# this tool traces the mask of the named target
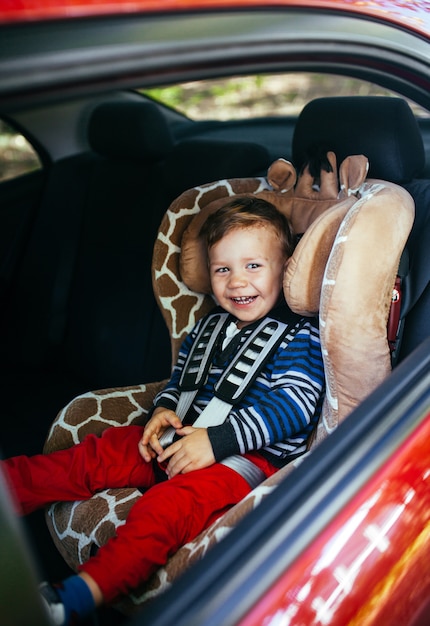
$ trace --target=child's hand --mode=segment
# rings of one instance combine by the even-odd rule
[[[160,444],[159,439],[167,428],[171,426],[176,429],[181,429],[182,423],[174,411],[162,407],[158,407],[154,411],[149,421],[145,426],[143,435],[138,445],[139,451],[143,459],[148,463],[158,455],[162,454],[163,449]]]
[[[158,461],[163,462],[169,460],[166,470],[168,477],[171,478],[180,473],[186,473],[209,466],[215,463],[215,458],[206,428],[194,428],[190,425],[176,430],[177,434],[182,436],[181,439],[172,444],[158,456]]]

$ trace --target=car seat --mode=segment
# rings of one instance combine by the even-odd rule
[[[91,151],[61,159],[49,168],[47,183],[23,259],[9,297],[3,306],[1,384],[3,395],[3,451],[9,456],[20,453],[33,454],[41,450],[48,429],[59,408],[81,392],[91,389],[160,380],[170,374],[170,337],[154,297],[151,276],[152,251],[159,225],[167,207],[180,193],[197,184],[232,176],[254,176],[265,172],[271,160],[265,147],[246,141],[191,140],[175,142],[165,115],[157,104],[143,101],[115,101],[99,104],[89,112],[86,133]]]
[[[369,177],[389,181],[400,185],[404,185],[420,175],[424,167],[425,153],[420,131],[411,109],[405,100],[399,98],[376,96],[352,96],[350,97],[326,97],[313,100],[304,107],[297,121],[292,141],[292,159],[296,167],[300,169],[306,160],[310,146],[317,144],[335,152],[340,163],[350,154],[365,154],[369,161]]]
[[[393,358],[393,363],[399,363],[411,353],[430,333],[430,317],[428,313],[430,305],[430,262],[428,241],[430,237],[430,181],[422,177],[425,165],[425,150],[419,126],[408,103],[401,98],[376,96],[328,97],[315,99],[306,105],[299,116],[294,133],[292,148],[292,160],[299,169],[303,165],[310,147],[315,144],[325,145],[327,150],[333,150],[340,161],[350,154],[365,154],[369,160],[369,177],[386,180],[403,186],[413,197],[416,209],[415,220],[408,239],[402,262],[402,299],[398,332]]]
[[[333,430],[374,387],[390,373],[390,364],[386,325],[394,280],[401,252],[413,221],[413,202],[408,193],[396,185],[379,181],[366,181],[367,159],[363,155],[345,159],[338,170],[335,153],[328,153],[327,158],[330,168],[318,172],[318,189],[308,167],[301,174],[297,182],[294,167],[282,160],[269,168],[268,178],[225,179],[194,187],[183,193],[171,204],[162,221],[154,249],[152,274],[155,295],[171,334],[172,356],[174,361],[181,341],[197,320],[214,307],[213,299],[199,280],[200,256],[197,222],[204,220],[206,214],[233,195],[258,194],[270,200],[294,222],[293,214],[307,213],[309,222],[289,263],[284,282],[284,291],[291,308],[302,314],[314,316],[321,312],[321,337],[327,375],[327,397],[324,410],[313,445]],[[69,565],[75,569],[114,533],[116,526],[125,522],[128,510],[141,493],[134,488],[101,491],[88,501],[52,504],[47,514],[48,525],[55,543]],[[78,397],[62,410],[53,424],[45,446],[45,452],[70,446],[80,441],[88,433],[100,433],[108,426],[144,423],[154,396],[164,386],[161,382],[91,392]],[[295,465],[300,458],[258,486],[251,494],[192,542],[183,547],[148,581],[119,602],[117,607],[129,614],[170,585],[175,578],[223,537],[243,516],[257,505]],[[372,265],[380,268],[371,281],[361,269],[364,260],[369,263],[369,247],[376,246],[382,234],[385,243],[372,253]],[[277,177],[278,169],[290,172],[287,176]],[[368,309],[375,312],[369,324]],[[365,297],[354,297],[363,290]]]

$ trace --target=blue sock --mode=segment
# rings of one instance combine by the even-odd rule
[[[72,618],[77,618],[81,620],[91,614],[95,609],[95,605],[93,597],[88,586],[82,578],[77,575],[73,575],[60,583],[55,584],[55,588],[64,606],[65,612],[65,624],[71,623]]]

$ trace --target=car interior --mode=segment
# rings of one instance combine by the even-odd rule
[[[153,246],[160,221],[170,203],[189,187],[221,179],[265,175],[275,153],[270,145],[237,139],[208,139],[206,134],[176,140],[161,108],[154,103],[133,101],[102,104],[93,109],[86,129],[90,150],[59,160],[37,172],[1,184],[2,209],[11,236],[4,241],[2,281],[3,304],[3,385],[9,392],[4,398],[14,424],[21,430],[18,447],[33,452],[40,450],[47,432],[40,434],[40,422],[47,426],[47,406],[52,419],[65,402],[81,391],[164,379],[170,374],[171,360],[168,333],[154,298],[150,269]],[[413,195],[416,205],[416,218],[407,248],[410,267],[424,267],[420,257],[426,254],[423,232],[426,226],[428,182],[424,176],[425,154],[421,131],[406,102],[398,98],[323,98],[306,107],[298,118],[290,147],[275,156],[290,159],[300,171],[309,140],[331,146],[340,160],[350,154],[366,154],[370,162],[369,176],[401,184]],[[406,324],[399,357],[404,358],[426,335],[426,325],[419,315],[420,305],[425,309],[425,293],[420,294],[419,280],[415,277],[406,291],[404,308],[415,321]],[[15,453],[16,433],[3,433],[4,454]],[[37,402],[37,396],[46,392],[43,402]],[[40,403],[45,414],[37,414]],[[29,393],[19,394],[22,385]]]
[[[159,225],[170,204],[187,189],[225,179],[265,178],[271,162],[280,157],[290,160],[300,172],[311,143],[318,143],[335,152],[340,163],[348,155],[363,154],[370,160],[369,178],[389,181],[405,188],[415,200],[416,216],[402,259],[402,320],[394,364],[396,368],[429,335],[427,310],[430,304],[427,269],[430,261],[428,256],[430,177],[423,138],[428,131],[424,122],[418,123],[405,99],[378,96],[322,97],[308,103],[297,118],[257,120],[253,122],[189,122],[148,98],[125,97],[94,104],[86,115],[82,131],[84,150],[50,161],[37,171],[0,184],[0,203],[4,227],[1,238],[2,350],[1,380],[3,403],[0,450],[4,456],[39,453],[57,413],[78,395],[95,390],[162,381],[168,377],[172,366],[171,337],[154,295],[151,265]],[[50,541],[41,513],[24,522],[37,551]],[[58,576],[68,569],[57,554],[46,560],[46,547],[43,552],[47,577]],[[16,120],[8,119],[19,129],[19,113]]]
[[[322,253],[322,249],[331,250],[334,241],[320,246],[322,240],[333,240],[340,221],[358,200],[352,191],[361,187],[367,175],[367,159],[360,155],[349,156],[348,148],[334,144],[340,155],[341,193],[337,178],[337,164],[333,162],[333,173],[322,171],[320,175],[320,193],[311,188],[311,177],[299,176],[293,196],[264,189],[265,179],[251,177],[219,180],[192,188],[179,196],[170,206],[161,224],[154,248],[152,272],[154,291],[172,338],[172,354],[177,355],[179,342],[198,319],[214,305],[195,267],[200,265],[193,235],[193,224],[203,220],[211,204],[225,201],[226,196],[244,193],[266,193],[275,201],[293,204],[297,220],[291,218],[294,232],[302,232],[298,223],[305,225],[303,214],[321,212],[316,246],[321,255],[302,252],[312,244],[311,227],[306,227],[289,268],[296,267],[288,282],[289,303],[294,302],[299,311],[316,311],[319,307],[319,290],[323,292],[321,270],[336,266],[336,281],[340,281],[341,265],[349,280],[347,243],[340,266],[338,261],[331,263]],[[81,503],[58,503],[49,509],[48,523],[59,550],[73,569],[107,539],[109,533],[140,494],[137,489],[110,490]],[[153,396],[160,388],[160,382],[153,385],[119,388],[81,395],[71,402],[54,423],[45,451],[60,449],[80,440],[89,432],[100,432],[109,425],[118,424],[141,423],[150,407]],[[412,199],[403,191],[403,196],[398,196],[399,188],[383,187],[388,195],[384,232],[387,243],[379,246],[381,273],[388,271],[388,297],[391,298],[392,285],[390,281],[396,272],[401,251],[411,228],[413,217]],[[391,370],[386,337],[386,322],[382,319],[382,328],[378,333],[385,364],[376,358],[378,340],[367,346],[362,335],[361,353],[356,346],[356,361],[361,362],[363,352],[373,356],[371,365],[366,364],[365,372],[356,367],[361,388],[373,389],[378,379]],[[166,587],[165,581],[175,578],[189,560],[189,553],[201,553],[209,540],[206,535],[199,539],[201,548],[181,549],[149,586],[145,585],[133,594],[134,604],[139,606]],[[374,301],[368,298],[362,304],[364,318],[366,307],[382,310],[386,294],[379,284],[372,283],[370,276],[366,283],[372,284]],[[312,126],[306,107],[297,123],[295,148],[302,146],[301,137],[308,143],[307,129]],[[370,211],[365,221],[365,232],[374,227],[372,216],[378,214],[378,221],[383,218],[370,198],[359,212]],[[332,418],[331,430],[341,422],[346,411],[342,396],[338,391],[336,416]],[[355,99],[350,102],[333,101],[333,109],[342,104],[358,119]],[[346,336],[347,330],[327,312],[324,325],[333,324]],[[355,378],[349,372],[347,394],[349,403],[354,396]],[[323,115],[319,107],[327,105],[326,99],[310,103],[318,119]],[[319,282],[319,288],[309,290],[305,273],[312,274],[313,285]],[[395,237],[391,252],[387,242],[391,239],[390,229],[402,238]],[[411,114],[404,102],[399,101],[407,121]],[[347,369],[338,362],[332,366],[335,372]],[[388,110],[383,101],[378,101],[380,108],[379,115]],[[396,170],[397,178],[403,176],[404,162]],[[308,269],[308,257],[319,259]],[[238,520],[239,506],[233,508],[231,513]],[[277,472],[276,481],[284,478],[284,472]],[[351,318],[343,306],[341,316]],[[385,161],[381,162],[379,172],[384,173]],[[351,364],[349,346],[346,354]],[[79,537],[78,544],[69,540]],[[361,289],[364,278],[356,286]],[[348,328],[354,336],[356,328]],[[353,304],[357,314],[360,306]],[[339,308],[332,304],[324,308]],[[330,183],[334,189],[329,196]],[[356,238],[359,225],[355,223]],[[378,154],[373,154],[376,165]],[[376,250],[373,261],[377,262]]]

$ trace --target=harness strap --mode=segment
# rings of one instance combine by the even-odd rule
[[[215,313],[208,317],[202,325],[186,359],[179,382],[179,388],[183,391],[198,390],[205,383],[217,344],[218,338],[227,322],[229,315],[228,313]]]
[[[215,396],[231,404],[236,404],[243,398],[249,387],[253,382],[270,356],[282,341],[288,328],[286,323],[270,318],[265,318],[256,328],[244,343],[215,386]]]
[[[218,337],[226,325],[229,315],[226,313],[219,313],[209,317],[202,326],[196,339],[192,346],[187,358],[180,378],[179,385],[181,392],[176,410],[178,417],[183,420],[189,409],[199,388],[203,385],[207,378],[208,373],[217,344]],[[166,444],[162,444],[164,448]]]
[[[287,323],[271,318],[265,318],[258,325],[238,350],[230,365],[225,370],[216,384],[213,397],[193,424],[194,428],[220,425],[225,421],[233,405],[239,402],[243,398],[250,386],[259,374],[264,365],[283,340],[290,342],[303,324],[302,317],[289,331]],[[188,390],[182,391],[178,403],[176,413],[182,421],[198,392],[197,381],[201,387],[206,380],[216,346],[217,335],[222,331],[228,318],[228,314],[215,314],[208,318],[200,330],[184,366],[184,370],[190,368],[190,372],[184,371],[180,379],[187,381]],[[171,444],[175,435],[175,429],[171,427],[164,432],[159,441],[163,448]]]

